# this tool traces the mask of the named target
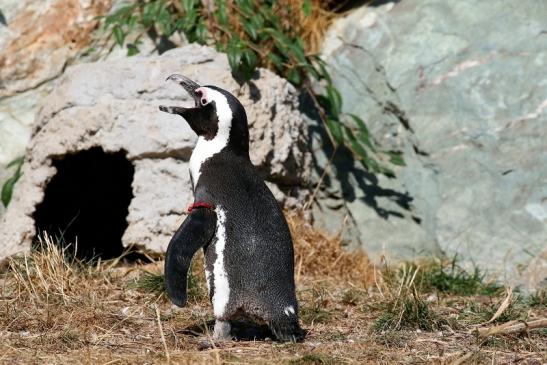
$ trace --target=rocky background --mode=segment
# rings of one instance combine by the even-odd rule
[[[126,59],[90,63],[71,66],[59,79],[37,114],[21,177],[7,212],[0,221],[0,240],[4,247],[0,258],[30,246],[36,234],[34,213],[44,198],[46,186],[58,172],[53,162],[67,155],[95,148],[111,153],[122,151],[135,168],[132,183],[133,197],[128,208],[127,227],[121,239],[125,247],[132,246],[156,253],[165,253],[171,236],[180,224],[186,208],[193,200],[188,171],[188,162],[197,137],[180,117],[159,111],[159,105],[191,105],[191,99],[179,85],[172,83],[166,84],[164,79],[176,70],[203,85],[214,84],[233,92],[245,107],[250,121],[251,159],[260,170],[279,202],[287,207],[295,207],[307,193],[302,187],[308,183],[310,160],[307,150],[307,127],[298,110],[297,91],[285,80],[266,70],[261,70],[251,89],[247,86],[241,87],[233,80],[226,56],[208,47],[193,44],[170,50],[159,56],[137,56]]]
[[[313,215],[317,225],[335,232],[342,230],[349,245],[363,247],[376,261],[384,254],[393,260],[432,255],[457,256],[467,267],[480,266],[501,279],[534,287],[547,284],[547,67],[547,4],[542,1],[528,0],[523,2],[489,0],[485,1],[402,0],[398,1],[380,1],[354,8],[334,22],[324,40],[322,54],[343,97],[345,111],[357,114],[365,120],[382,149],[403,150],[406,166],[397,170],[395,179],[372,175],[362,170],[347,151],[338,152],[324,179],[313,208]],[[0,25],[0,167],[21,154],[29,144],[33,128],[46,123],[43,112],[35,119],[40,106],[58,83],[60,90],[66,90],[68,79],[83,69],[70,67],[80,63],[125,59],[97,28],[95,16],[110,11],[112,1],[10,0],[1,3],[4,24]],[[297,146],[301,153],[312,152],[313,174],[307,185],[311,188],[317,183],[330,156],[320,127],[303,101],[300,118],[308,123],[309,147]],[[287,166],[274,161],[269,167],[278,171],[269,175],[276,186],[303,186],[302,179],[289,179],[294,174],[308,174],[300,168],[307,164]],[[270,118],[253,131],[257,137],[275,119],[274,125],[282,123],[282,114],[278,119]],[[157,54],[157,46],[150,41],[142,47],[144,56]],[[100,67],[89,65],[86,72],[91,80]],[[91,100],[100,100],[99,88],[91,88]],[[264,157],[258,160],[271,162],[268,150],[256,151]],[[0,168],[0,182],[13,173]],[[298,136],[290,135],[289,129],[283,135],[290,141],[298,141]],[[84,92],[85,85],[76,85],[75,93]],[[60,81],[55,80],[66,71],[68,75]],[[114,83],[108,93],[116,93]],[[280,190],[277,197],[285,199]]]
[[[346,160],[340,161],[339,178],[331,180],[341,194],[344,206],[351,214],[351,222],[369,253],[406,258],[426,253],[440,252],[450,257],[457,256],[469,266],[485,267],[508,280],[522,277],[535,283],[547,278],[547,72],[547,3],[540,1],[480,1],[404,0],[355,10],[332,26],[324,42],[323,55],[331,69],[336,86],[341,90],[346,110],[365,119],[380,144],[388,149],[403,150],[407,166],[397,172],[397,179],[368,176]]]
[[[36,113],[41,102],[52,90],[53,80],[60,76],[68,65],[77,62],[79,58],[93,43],[93,33],[98,24],[96,16],[103,14],[111,8],[111,0],[80,1],[76,0],[3,0],[0,5],[2,20],[0,27],[0,182],[4,181],[12,172],[5,170],[6,165],[15,158],[24,154],[25,148],[28,144]],[[0,206],[0,213],[5,209]]]

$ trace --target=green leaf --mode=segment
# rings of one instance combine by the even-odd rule
[[[226,1],[224,0],[217,0],[216,3],[216,8],[217,8],[215,12],[216,18],[219,24],[225,27],[229,26],[229,19],[227,13]]]
[[[269,27],[263,29],[263,32],[270,35],[274,40],[276,44],[276,48],[277,46],[280,50],[283,49],[285,53],[291,42],[289,38],[285,35],[276,29]]]
[[[305,64],[299,64],[299,66],[305,69],[310,74],[311,74],[313,78],[317,80],[319,79],[319,75],[318,71],[314,68],[312,64],[308,63],[303,63]]]
[[[154,2],[150,2],[152,3],[147,3],[142,9],[142,16],[141,21],[142,25],[146,28],[149,28],[154,24],[156,16],[156,3]]]
[[[329,84],[326,88],[327,93],[327,97],[330,102],[332,116],[338,117],[341,113],[342,103],[342,99],[340,94],[336,88],[331,84]]]
[[[131,16],[128,20],[126,24],[127,26],[128,32],[130,32],[134,29],[136,24],[138,20],[136,16]]]
[[[121,28],[119,26],[115,26],[112,30],[112,32],[115,38],[116,43],[120,46],[123,46],[125,37],[125,35]]]
[[[348,113],[347,115],[351,117],[356,124],[359,130],[364,133],[369,134],[368,128],[366,126],[363,120],[358,116],[354,114]]]
[[[390,156],[390,163],[391,163],[398,166],[406,166],[406,164],[403,157],[402,152],[394,151],[390,151],[386,153]]]
[[[351,117],[356,124],[358,128],[359,132],[358,131],[357,137],[360,141],[360,142],[365,144],[368,148],[374,152],[376,152],[376,149],[371,140],[370,132],[362,119],[356,115],[352,114],[346,114]]]
[[[260,34],[264,27],[264,20],[260,14],[253,14],[253,15],[250,19],[250,21],[255,29],[257,29],[257,32]]]
[[[139,53],[139,49],[138,49],[137,45],[133,44],[127,44],[127,56],[130,57]]]
[[[229,43],[227,49],[227,53],[229,64],[231,69],[237,71],[239,68],[240,63],[242,54],[240,50],[234,43]]]
[[[302,81],[300,73],[296,68],[292,68],[287,72],[286,76],[287,80],[293,84],[297,86],[301,84]]]
[[[342,144],[343,142],[343,135],[342,126],[340,122],[340,121],[329,118],[327,118],[326,122],[330,132],[334,139],[337,144]]]
[[[348,141],[350,149],[361,159],[365,159],[368,158],[368,154],[361,144],[359,142],[350,129],[344,126],[344,131],[347,138],[345,139]]]
[[[245,22],[244,25],[243,25],[246,32],[251,38],[252,40],[256,40],[258,38],[258,34],[257,30],[251,22]]]
[[[307,61],[304,50],[304,46],[303,42],[300,38],[296,38],[291,47],[298,61],[302,63],[306,63]]]
[[[203,44],[206,42],[207,38],[207,29],[205,25],[205,23],[201,22],[197,25],[195,33],[195,39],[198,43]]]
[[[199,0],[181,0],[181,4],[183,9],[186,13],[188,13],[195,8],[196,5],[198,4]]]
[[[255,15],[253,2],[249,0],[236,0],[236,5],[239,9],[243,16],[242,21],[246,19],[252,19]]]
[[[305,16],[307,17],[311,15],[312,5],[311,0],[305,0],[302,4],[302,10]]]
[[[139,4],[132,4],[124,6],[117,10],[115,14],[119,17],[127,17],[131,15],[135,10],[138,5]]]
[[[1,195],[1,199],[4,206],[7,207],[12,197],[13,191],[15,184],[22,174],[21,174],[19,168],[14,175],[7,180],[4,184],[2,188]]]
[[[6,167],[9,168],[15,166],[19,167],[18,168],[23,164],[24,160],[24,156],[21,156],[11,161]]]
[[[242,59],[251,72],[255,70],[258,60],[256,55],[255,52],[248,48],[243,50],[243,55]]]
[[[105,16],[104,19],[104,26],[103,24],[104,29],[107,29],[112,23],[116,22],[117,18],[115,16],[111,15],[109,16]]]
[[[277,54],[273,53],[269,53],[267,56],[278,70],[282,69],[283,65],[283,60]]]
[[[169,36],[173,34],[174,29],[170,14],[163,9],[158,15],[156,19],[157,19],[157,23],[160,30],[165,36]]]
[[[310,60],[311,59],[316,63],[319,68],[319,72],[318,70],[320,76],[319,80],[324,79],[326,80],[328,84],[332,84],[332,80],[326,66],[325,62],[318,56],[310,56]]]

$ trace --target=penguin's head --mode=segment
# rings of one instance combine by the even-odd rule
[[[218,87],[209,85],[201,86],[183,75],[173,74],[166,79],[180,84],[194,100],[194,107],[160,106],[159,109],[165,112],[182,116],[199,138],[209,141],[217,141],[220,143],[225,143],[227,147],[238,153],[248,154],[249,146],[249,137],[246,113],[242,105],[237,98],[227,91]]]

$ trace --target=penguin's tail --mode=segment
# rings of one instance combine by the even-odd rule
[[[300,326],[296,315],[292,314],[289,316],[282,315],[273,319],[269,322],[269,326],[272,332],[276,337],[278,341],[283,342],[302,342],[305,337],[305,333]]]

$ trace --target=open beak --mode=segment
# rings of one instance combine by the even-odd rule
[[[199,87],[200,89],[200,85],[188,78],[182,75],[178,74],[172,74],[165,80],[168,81],[173,81],[181,85],[194,100],[196,104],[196,106],[199,106],[199,100],[200,98],[196,91]]]
[[[171,74],[165,81],[173,81],[177,83],[183,87],[186,91],[194,100],[196,109],[200,104],[200,96],[198,92],[195,91],[200,87],[200,85],[188,78],[182,75],[176,74]],[[172,106],[170,107],[161,105],[159,107],[160,111],[169,113],[182,115],[186,111],[190,109],[188,108]]]

